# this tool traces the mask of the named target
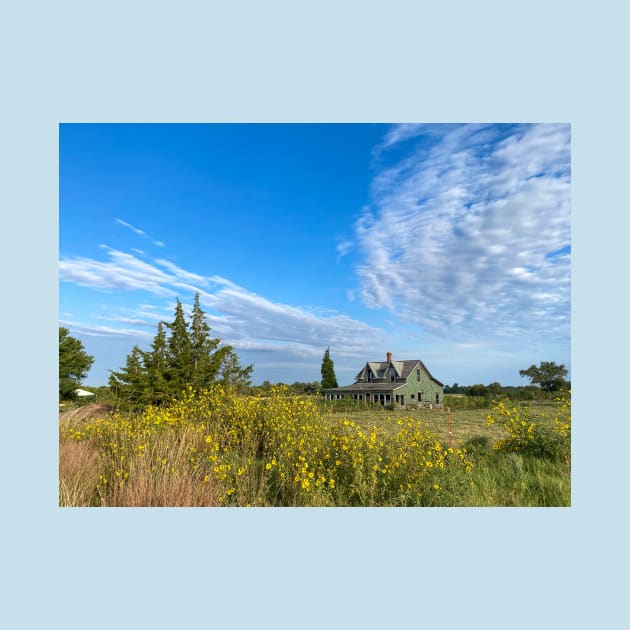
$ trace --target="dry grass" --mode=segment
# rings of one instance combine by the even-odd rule
[[[182,432],[177,441],[169,434],[161,436],[153,443],[150,451],[136,456],[128,463],[130,476],[102,490],[102,505],[132,507],[145,506],[149,507],[214,506],[220,505],[210,479],[204,481],[204,477],[201,473],[191,472],[189,458],[191,449],[198,444],[200,437],[198,433],[189,429]]]
[[[98,467],[99,461],[98,453],[86,442],[75,442],[64,440],[59,444],[59,505],[63,507],[73,507],[93,505],[96,498],[96,488],[98,480],[99,471]]]
[[[151,451],[133,459],[129,477],[117,477],[111,457],[103,457],[86,441],[78,442],[63,438],[59,445],[59,506],[65,507],[114,506],[118,507],[189,506],[219,506],[215,491],[210,480],[204,481],[203,475],[191,473],[188,460],[190,447],[198,441],[198,436],[184,432],[181,440],[176,441],[165,435],[153,444]],[[62,426],[78,426],[88,417],[65,416],[61,421]],[[115,481],[108,484],[106,478]],[[159,465],[163,461],[169,462],[165,465]]]
[[[187,472],[178,471],[163,475],[156,475],[148,470],[144,472],[137,472],[123,483],[116,484],[107,494],[105,505],[125,507],[210,507],[219,505],[211,483],[206,483]]]

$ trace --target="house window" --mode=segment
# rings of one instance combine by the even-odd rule
[[[417,369],[416,374],[417,372],[417,379],[419,382],[421,378],[420,375],[420,369]]]
[[[395,373],[393,369],[392,369],[390,373],[390,377],[392,383],[393,382],[395,381]]]
[[[418,392],[418,400],[419,402],[422,401],[422,392]]]

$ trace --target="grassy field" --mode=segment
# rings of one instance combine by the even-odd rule
[[[570,458],[570,401],[522,406],[501,403],[486,409],[452,409],[449,435],[447,410],[392,410],[377,408],[336,411],[317,397],[287,395],[283,389],[264,397],[240,396],[219,387],[201,393],[189,392],[171,405],[132,413],[103,409],[91,415],[88,408],[64,413],[59,426],[59,502],[61,506],[326,506],[391,506],[428,507],[483,506],[570,506],[571,471]]]
[[[448,431],[449,424],[448,411],[435,409],[431,410],[399,409],[390,410],[377,406],[370,409],[333,411],[330,417],[337,418],[343,417],[351,419],[366,427],[376,426],[383,429],[395,431],[398,418],[410,417],[422,422],[424,426],[437,436],[440,441],[455,447],[461,447],[469,440],[480,436],[492,441],[499,439],[503,436],[504,432],[501,427],[495,424],[487,426],[487,417],[491,411],[489,407],[473,409],[451,409],[450,414],[451,435]],[[542,418],[544,424],[551,427],[553,423],[553,418],[560,407],[560,403],[550,402],[530,403],[529,407],[539,413],[546,414]]]

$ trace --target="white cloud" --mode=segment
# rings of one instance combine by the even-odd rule
[[[126,227],[134,232],[139,235],[145,235],[145,232],[124,221],[120,219],[116,219],[115,222],[120,225]]]
[[[356,231],[363,260],[357,269],[361,299],[367,306],[386,308],[427,331],[443,337],[467,341],[476,337],[555,336],[569,337],[570,255],[548,256],[570,245],[570,141],[568,125],[523,125],[512,127],[483,125],[411,126],[390,133],[382,145],[386,149],[401,139],[428,139],[428,144],[420,142],[403,159],[376,175],[372,187],[373,205],[357,220]]]
[[[213,331],[234,347],[254,351],[276,352],[309,359],[321,355],[326,347],[331,346],[339,356],[360,356],[366,348],[381,344],[384,336],[383,331],[341,314],[314,310],[271,301],[219,276],[206,277],[186,270],[164,259],[157,259],[151,263],[140,260],[133,255],[110,248],[105,248],[109,261],[100,261],[84,258],[65,258],[60,261],[60,280],[95,289],[137,292],[147,292],[160,297],[174,298],[178,295],[184,304],[195,292],[199,292],[201,302]],[[149,305],[140,300],[134,313],[98,315],[92,319],[144,327],[154,325],[160,319],[171,320],[173,311],[165,318],[154,312],[146,312]],[[93,324],[84,324],[80,331],[92,335],[114,334],[115,329]]]
[[[95,325],[76,321],[60,320],[59,325],[67,328],[73,332],[83,335],[98,337],[127,337],[145,341],[151,339],[154,335],[154,333],[136,329],[104,326]]]
[[[165,243],[161,241],[155,239],[144,231],[138,228],[123,220],[117,218],[115,221],[118,224],[129,229],[138,235],[142,237],[151,241],[154,246],[161,247],[165,247]],[[141,253],[140,250],[133,250]]]
[[[336,247],[337,254],[339,259],[347,255],[353,247],[354,243],[348,240],[345,240],[338,243]]]
[[[229,342],[236,344],[238,340],[251,339],[289,343],[295,351],[321,354],[323,347],[334,346],[338,354],[350,355],[362,353],[367,344],[376,343],[383,332],[362,322],[343,315],[322,315],[303,308],[274,302],[231,283],[223,283],[215,293],[201,293],[201,302],[221,314],[218,323],[229,329]]]
[[[107,252],[111,260],[106,262],[80,257],[74,258],[62,258],[59,263],[59,275],[61,281],[71,282],[82,286],[101,290],[146,291],[153,294],[162,296],[175,295],[175,291],[169,286],[175,280],[174,276],[168,274],[152,265],[148,264],[129,254],[108,248]]]
[[[206,284],[207,280],[202,276],[198,274],[189,272],[169,261],[164,259],[156,259],[155,263],[167,269],[177,278],[188,282],[200,284]]]

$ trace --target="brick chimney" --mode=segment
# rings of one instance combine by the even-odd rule
[[[388,364],[392,362],[392,354],[391,352],[387,352],[387,362]]]

